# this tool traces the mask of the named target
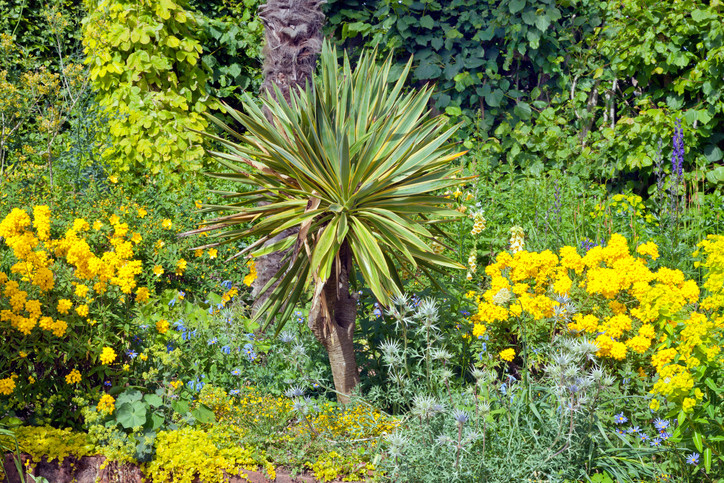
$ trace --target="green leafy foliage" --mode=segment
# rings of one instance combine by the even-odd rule
[[[92,14],[84,20],[84,44],[92,85],[98,92],[98,103],[108,112],[110,140],[103,148],[103,158],[117,171],[140,175],[144,173],[180,173],[198,171],[203,165],[203,150],[201,137],[188,129],[203,130],[208,126],[203,114],[215,105],[206,92],[207,73],[199,62],[203,51],[199,38],[198,19],[183,0],[141,1],[89,0],[87,5]]]

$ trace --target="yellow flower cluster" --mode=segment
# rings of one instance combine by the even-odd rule
[[[168,321],[164,319],[161,319],[156,322],[156,327],[157,331],[161,334],[165,334],[169,329],[170,325]]]
[[[67,384],[73,384],[78,383],[80,382],[82,378],[80,373],[77,369],[73,369],[65,378]]]
[[[622,235],[614,234],[606,247],[596,246],[581,257],[573,247],[563,247],[557,256],[549,251],[538,253],[520,251],[512,254],[503,251],[485,271],[491,277],[489,289],[478,298],[478,311],[473,317],[473,335],[481,336],[493,327],[509,325],[511,320],[523,316],[538,321],[550,320],[547,325],[533,324],[532,329],[543,327],[546,332],[568,328],[575,333],[587,334],[597,346],[599,357],[621,361],[629,357],[640,357],[652,350],[651,363],[658,377],[652,391],[690,411],[704,395],[696,386],[696,368],[703,364],[722,364],[720,345],[724,328],[724,236],[711,236],[699,244],[699,251],[693,255],[706,257],[702,265],[709,269],[703,288],[710,294],[701,302],[701,308],[712,313],[708,316],[691,308],[699,301],[700,290],[696,282],[686,279],[681,271],[662,267],[655,271],[650,269],[645,258],[638,258],[630,253],[627,241]],[[637,253],[651,259],[658,258],[658,249],[653,242],[638,246]],[[571,307],[561,302],[561,295],[571,297],[578,313],[566,313]]]
[[[15,381],[15,377],[11,376],[11,377],[0,379],[0,395],[10,395],[14,392],[16,385]]]
[[[172,431],[163,431],[158,433],[155,444],[156,452],[154,460],[145,467],[152,482],[165,482],[170,481],[190,483],[194,481],[226,481],[228,475],[244,475],[245,470],[256,471],[260,464],[265,465],[266,461],[255,456],[254,451],[232,442],[232,438],[217,425],[208,431],[190,427]]]
[[[100,399],[96,407],[97,411],[103,414],[112,414],[115,408],[115,399],[111,395],[107,394],[103,394]]]
[[[507,348],[509,349],[505,349],[499,353],[500,358],[505,361],[510,362],[514,359],[515,355],[515,350],[511,348]]]
[[[0,272],[0,321],[10,322],[11,326],[26,336],[37,326],[59,337],[65,335],[69,322],[59,319],[53,319],[52,315],[69,315],[74,303],[69,299],[60,299],[56,305],[57,314],[44,314],[41,298],[55,287],[55,279],[53,269],[62,257],[74,271],[74,295],[84,302],[75,308],[75,313],[82,318],[88,317],[94,294],[104,294],[109,284],[118,286],[122,292],[129,293],[136,285],[135,278],[141,271],[141,262],[132,260],[133,254],[131,243],[123,239],[128,230],[127,225],[115,222],[114,233],[109,242],[115,248],[97,257],[82,234],[90,229],[89,223],[79,217],[60,239],[54,240],[50,239],[50,227],[51,211],[47,206],[35,206],[32,219],[26,211],[15,208],[0,223],[0,236],[6,245],[11,248],[17,262],[11,267],[11,274],[16,274],[19,280],[12,280],[7,274]],[[51,312],[54,307],[45,305]],[[88,287],[93,282],[93,291]],[[38,298],[31,298],[32,293]]]
[[[478,235],[485,230],[486,226],[486,220],[482,212],[478,212],[473,215],[474,225],[471,231],[472,236]]]
[[[113,349],[109,347],[104,347],[99,358],[102,364],[107,365],[111,363],[116,359],[117,355]]]

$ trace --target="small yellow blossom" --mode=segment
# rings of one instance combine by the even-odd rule
[[[98,412],[105,414],[112,414],[114,410],[115,406],[115,399],[108,394],[104,394],[100,399],[97,408]]]
[[[143,218],[147,215],[147,211],[143,208],[139,208],[137,211],[137,214],[139,218]]]
[[[159,265],[155,265],[153,269],[153,272],[157,277],[163,274],[164,272],[163,268]]]
[[[499,353],[500,358],[505,361],[510,362],[514,359],[515,355],[515,353],[514,349],[510,348],[506,349],[505,349]]]
[[[172,226],[172,221],[169,219],[164,219],[162,222],[162,227],[165,229],[170,229]]]
[[[215,259],[217,256],[217,251],[215,248],[211,248],[208,250],[208,254],[211,259]]]
[[[68,384],[72,384],[80,382],[82,378],[80,373],[77,369],[73,369],[69,374],[65,376],[66,383]]]
[[[109,347],[104,347],[100,356],[100,362],[105,365],[112,363],[116,359],[117,355],[113,349]]]
[[[164,334],[168,331],[170,326],[169,322],[164,319],[160,319],[160,320],[156,322],[156,327],[159,333]]]

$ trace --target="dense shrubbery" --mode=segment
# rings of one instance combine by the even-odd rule
[[[302,293],[283,332],[263,331],[252,315],[249,287],[257,274],[253,260],[228,258],[256,241],[248,238],[215,248],[216,237],[178,237],[199,227],[208,212],[228,203],[229,182],[196,176],[202,164],[216,170],[196,134],[183,128],[211,129],[200,115],[217,105],[208,92],[238,107],[241,91],[257,89],[260,22],[253,19],[259,1],[55,2],[43,10],[0,3],[0,425],[0,449],[14,451],[14,436],[32,461],[102,453],[115,465],[141,464],[152,481],[217,481],[223,474],[257,470],[272,478],[278,467],[313,473],[318,480],[435,481],[716,481],[724,475],[722,345],[724,325],[724,200],[721,189],[721,15],[719,2],[686,1],[650,6],[644,2],[509,0],[498,2],[368,2],[363,6],[328,2],[328,30],[350,45],[381,41],[379,53],[396,46],[401,63],[413,52],[412,87],[435,84],[432,107],[464,125],[459,139],[470,152],[454,161],[466,180],[450,180],[445,204],[462,215],[430,247],[467,268],[426,280],[419,269],[397,266],[405,295],[383,306],[363,276],[352,277],[358,315],[354,341],[361,382],[350,406],[338,406],[326,353],[308,328],[309,296]],[[93,7],[81,30],[82,5]],[[37,29],[39,18],[51,28]]]

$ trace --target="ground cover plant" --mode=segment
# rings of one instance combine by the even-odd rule
[[[273,481],[280,472],[311,474],[318,481],[537,481],[586,482],[718,481],[724,478],[724,194],[721,187],[721,2],[686,1],[652,7],[644,2],[505,0],[501,2],[300,2],[254,1],[103,1],[0,3],[0,448],[12,461],[0,474],[25,473],[27,482],[42,461],[69,461],[100,454],[113,478],[139,467],[150,481],[219,481],[256,472]],[[261,67],[262,32],[269,43]]]

